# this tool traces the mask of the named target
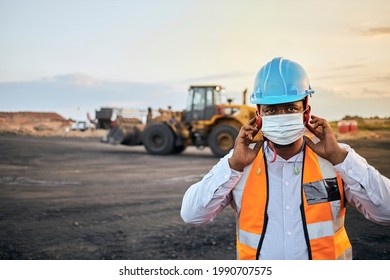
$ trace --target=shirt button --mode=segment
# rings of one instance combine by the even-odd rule
[[[288,186],[289,184],[289,182],[287,180],[285,183],[285,186]]]
[[[290,206],[288,205],[285,207],[288,211],[290,208]]]
[[[348,174],[351,175],[353,174],[353,171],[352,170],[348,170]]]
[[[225,174],[224,177],[226,179],[228,179],[228,175]]]
[[[291,230],[290,232],[289,230],[287,233],[288,236],[291,236],[292,234]]]

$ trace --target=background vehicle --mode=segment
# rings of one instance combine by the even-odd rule
[[[159,110],[159,116],[153,118],[152,109],[148,107],[148,112],[145,125],[140,119],[133,118],[129,119],[118,117],[113,128],[109,132],[104,140],[105,142],[129,145],[138,145],[142,144],[148,152],[152,154],[163,155],[179,153],[185,150],[187,146],[194,145],[200,148],[209,146],[215,156],[220,157],[224,156],[233,148],[235,140],[241,127],[251,119],[255,117],[255,107],[246,105],[246,89],[243,93],[243,104],[239,105],[233,104],[230,98],[227,103],[223,103],[221,93],[224,87],[217,85],[199,85],[197,86],[190,86],[188,94],[187,107],[185,111]]]
[[[91,124],[86,122],[87,121],[78,121],[74,122],[71,126],[71,130],[74,131],[78,130],[79,131],[85,131],[89,129],[93,129],[94,127],[95,126]]]

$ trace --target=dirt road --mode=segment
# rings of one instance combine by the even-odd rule
[[[210,225],[199,227],[184,225],[180,217],[181,199],[188,186],[197,181],[218,161],[207,149],[200,151],[190,148],[181,155],[169,156],[152,156],[146,153],[143,147],[113,146],[101,143],[95,138],[55,138],[0,135],[0,259],[186,259],[235,259],[235,227],[232,209],[227,209]],[[376,225],[366,220],[352,208],[347,210],[346,226],[353,246],[355,259],[390,259],[390,228]],[[352,146],[372,164],[386,176],[390,178],[390,142],[382,141],[371,142],[367,140],[362,142],[351,142]]]

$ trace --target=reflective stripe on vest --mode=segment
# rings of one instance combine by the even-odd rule
[[[305,235],[308,247],[309,259],[352,259],[352,249],[344,227],[345,208],[344,201],[344,190],[342,180],[335,172],[332,165],[327,161],[319,157],[310,149],[306,146],[305,151],[302,176],[302,216]],[[237,254],[239,259],[258,259],[267,226],[268,217],[267,213],[268,195],[268,188],[267,163],[264,159],[262,148],[254,162],[245,169],[241,179],[233,190],[237,227]],[[259,165],[263,170],[258,174]]]

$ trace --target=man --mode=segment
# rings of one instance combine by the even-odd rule
[[[347,145],[337,143],[334,133],[326,120],[310,115],[311,108],[308,104],[308,99],[314,92],[311,88],[305,71],[300,65],[292,61],[280,58],[275,58],[262,67],[256,77],[251,103],[257,104],[257,117],[241,128],[233,150],[226,156],[199,182],[191,186],[184,195],[181,213],[184,222],[198,225],[208,223],[230,203],[234,209],[237,227],[237,259],[352,259],[352,248],[344,227],[345,203],[348,202],[359,210],[367,219],[383,225],[390,225],[390,180],[382,175]],[[264,138],[253,145],[253,139],[260,130]],[[313,134],[309,137],[304,136],[305,126]]]

